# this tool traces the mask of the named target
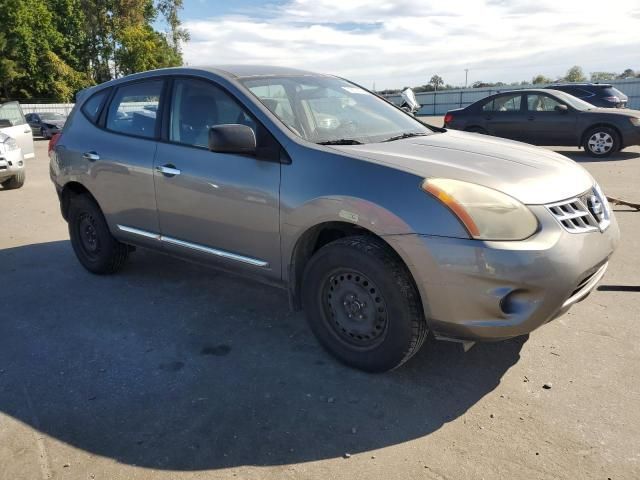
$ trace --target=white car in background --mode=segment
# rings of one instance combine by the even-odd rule
[[[5,189],[14,189],[22,187],[26,179],[25,166],[25,160],[34,158],[34,148],[32,132],[30,127],[26,120],[21,108],[17,101],[0,104],[0,184]]]

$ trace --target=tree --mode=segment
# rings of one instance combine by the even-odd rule
[[[570,68],[567,72],[563,80],[567,82],[585,82],[587,79],[581,67],[576,65]]]
[[[552,79],[541,74],[537,74],[539,75],[534,76],[531,82],[531,83],[535,85],[542,84],[549,84],[553,82]]]
[[[438,75],[433,75],[428,83],[433,86],[434,90],[436,90],[437,92],[438,87],[444,85],[444,82],[442,78]]]
[[[622,79],[633,78],[637,75],[636,74],[633,69],[627,68],[622,73],[617,76],[617,79]]]
[[[79,89],[138,71],[182,64],[181,44],[189,39],[188,34],[182,27],[178,14],[184,0],[4,0],[0,20],[0,88],[5,97],[22,98],[44,98],[63,101],[71,99]],[[166,22],[169,32],[162,32],[155,29],[160,23],[160,15]]]

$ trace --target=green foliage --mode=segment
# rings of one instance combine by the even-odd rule
[[[188,34],[182,27],[178,14],[182,6],[182,0],[4,0],[0,20],[0,96],[7,98],[45,98],[57,101],[70,101],[77,91],[88,86],[139,71],[183,64],[180,45],[189,39]],[[168,32],[158,32],[152,27],[159,24],[159,16],[166,22]]]
[[[563,80],[567,82],[585,82],[587,79],[581,67],[576,65],[570,68],[567,72]]]
[[[610,81],[616,79],[617,75],[616,73],[610,72],[593,72],[590,74],[590,78],[591,82],[603,82]]]
[[[535,85],[542,84],[548,84],[553,82],[552,79],[541,74],[538,74],[532,79],[531,83]]]

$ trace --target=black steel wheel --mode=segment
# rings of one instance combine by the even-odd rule
[[[333,273],[326,275],[322,291],[325,311],[322,317],[328,322],[328,326],[333,332],[338,340],[343,342],[352,348],[364,350],[374,348],[383,341],[388,323],[388,313],[386,303],[379,288],[363,273],[352,270],[338,270]]]
[[[127,259],[130,250],[128,246],[116,240],[111,234],[105,219],[99,207],[93,199],[87,195],[76,195],[70,201],[68,220],[68,225],[71,243],[77,258],[84,267],[92,273],[101,274],[114,273],[123,267]]]
[[[326,245],[317,251],[306,266],[302,282],[302,302],[310,327],[324,348],[345,364],[370,372],[380,372],[390,370],[403,364],[419,350],[428,332],[419,295],[409,271],[399,257],[381,240],[368,236],[341,238]]]

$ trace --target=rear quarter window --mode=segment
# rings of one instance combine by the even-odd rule
[[[97,121],[103,105],[105,101],[108,96],[110,90],[106,89],[96,93],[89,98],[83,105],[81,110],[90,121],[95,124]]]

